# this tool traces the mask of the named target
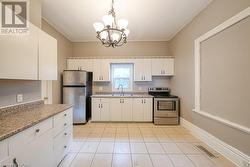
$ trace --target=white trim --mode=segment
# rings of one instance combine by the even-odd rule
[[[201,80],[200,75],[201,75],[200,70],[201,72],[200,64],[201,50],[200,52],[201,47],[201,43],[206,40],[217,34],[246,18],[250,16],[250,7],[247,8],[234,16],[218,26],[201,36],[195,40],[195,108],[196,109],[192,110],[202,115],[210,118],[220,122],[229,126],[237,129],[250,134],[250,128],[238,124],[222,118],[220,117],[209,114],[204,111],[201,111],[200,104],[201,93],[200,90],[201,89],[200,84]]]
[[[11,105],[5,106],[1,106],[0,109],[7,108],[8,107],[12,107],[20,105],[24,105],[30,103],[38,102],[42,100],[43,99],[36,99],[38,100],[29,101],[21,103],[19,103]]]
[[[180,122],[181,126],[182,126],[190,131],[192,135],[193,135],[212,148],[221,154],[236,165],[240,167],[246,167],[247,162],[248,163],[250,164],[250,157],[237,149],[227,144],[214,136],[206,131],[200,128],[188,121],[183,118],[180,118]]]
[[[249,128],[245,126],[243,126],[228,120],[220,117],[218,116],[213,115],[206,112],[200,110],[198,113],[197,111],[197,113],[207,117],[211,119],[215,120],[221,123],[228,125],[228,126],[242,131],[246,133],[250,134],[250,128]]]
[[[64,33],[64,31],[63,31],[54,24],[49,20],[47,18],[43,17],[42,18],[46,23],[47,21],[47,25],[48,24],[60,34],[65,37],[65,38],[71,42],[73,42],[71,38],[70,38],[68,34]],[[41,29],[43,30],[43,24]]]
[[[52,104],[52,96],[53,98],[52,89],[52,81],[47,81],[43,80],[42,82],[41,80],[41,93],[42,99],[43,99],[45,104]]]

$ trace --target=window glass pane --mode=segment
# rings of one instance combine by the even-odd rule
[[[119,68],[115,68],[114,71],[114,78],[129,78],[130,76],[130,69],[127,67],[128,68],[124,67],[117,67]]]
[[[112,87],[113,91],[118,91],[119,86],[120,87],[123,87],[123,90],[126,91],[132,91],[133,83],[133,64],[111,64],[111,69],[112,83]]]
[[[114,81],[115,87],[113,88],[118,89],[119,85],[121,87],[122,84],[123,88],[123,89],[127,89],[131,86],[130,85],[129,79],[114,79]]]

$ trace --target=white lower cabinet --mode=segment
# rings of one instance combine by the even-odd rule
[[[110,115],[109,100],[108,98],[92,98],[92,121],[109,121],[110,119]]]
[[[48,119],[13,136],[0,142],[0,166],[18,166],[41,167],[56,167],[68,152],[70,143],[72,142],[72,119],[69,118],[72,113],[72,109],[64,111],[63,114],[70,115],[65,117],[65,121],[68,123],[68,126],[64,126],[59,133],[55,137],[55,126],[56,128],[55,120],[57,117],[61,117],[62,113],[55,115],[55,116]]]
[[[140,122],[152,122],[153,120],[153,115],[151,114],[153,114],[152,110],[153,112],[152,102],[152,98],[134,98],[133,101],[133,121]]]
[[[111,98],[110,101],[110,120],[113,121],[132,121],[132,99],[130,98]]]
[[[132,101],[133,103],[132,98],[124,98],[122,102],[122,121],[131,121],[133,120],[132,117],[133,108],[132,103]]]
[[[153,108],[152,107],[152,98],[92,98],[92,121],[103,121],[124,122],[152,122],[153,118],[152,117]]]
[[[1,164],[9,164],[10,160],[11,161],[9,157],[8,156],[8,143],[9,141],[7,140],[3,140],[5,141],[0,141],[0,166],[4,166]]]

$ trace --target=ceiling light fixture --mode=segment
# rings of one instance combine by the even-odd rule
[[[102,43],[105,47],[109,47],[112,46],[113,48],[116,47],[121,46],[126,43],[127,43],[127,39],[130,31],[127,29],[128,23],[128,21],[124,19],[117,20],[119,21],[117,23],[116,18],[116,16],[114,8],[114,0],[112,0],[111,10],[109,11],[108,15],[103,16],[103,20],[104,24],[100,22],[97,22],[93,24],[94,27],[97,34],[97,37]]]

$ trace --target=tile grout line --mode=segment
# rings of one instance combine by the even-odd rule
[[[93,165],[93,162],[97,152],[99,146],[101,141],[101,138],[98,144],[97,148],[94,154],[93,155],[92,160],[90,164],[90,167]]]
[[[115,150],[115,145],[117,132],[117,127],[116,129],[114,141],[113,151],[112,156],[111,163],[111,167],[113,167],[113,162]]]
[[[152,167],[154,167],[154,165],[151,157],[147,147],[146,143],[144,139],[144,136],[143,138],[144,144],[147,151],[147,154],[149,157]],[[141,131],[141,129],[139,130]],[[143,132],[141,132],[141,133],[142,133]]]

